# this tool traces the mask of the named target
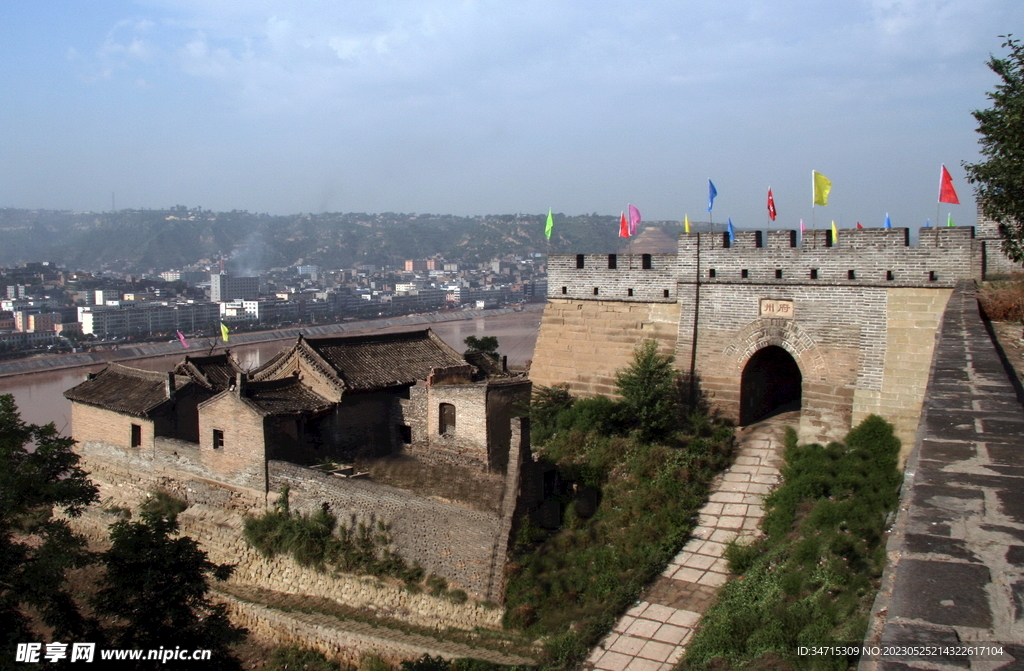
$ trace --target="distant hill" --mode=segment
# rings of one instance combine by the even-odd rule
[[[460,217],[454,215],[334,213],[275,216],[238,211],[214,212],[177,206],[166,210],[126,210],[104,213],[75,213],[67,211],[0,209],[0,266],[11,266],[30,261],[50,261],[71,269],[140,272],[182,267],[205,260],[216,261],[226,256],[229,270],[241,274],[302,263],[342,269],[364,263],[397,266],[406,259],[439,256],[450,262],[475,263],[506,255],[538,253],[614,253],[622,250],[617,216],[554,214],[554,233],[549,243],[544,236],[546,214]],[[659,238],[675,239],[681,227],[677,222],[649,222],[660,229]]]

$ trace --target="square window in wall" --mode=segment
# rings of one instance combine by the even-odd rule
[[[814,268],[810,269],[810,279],[818,279],[818,270],[817,268]]]
[[[749,273],[748,269],[741,269],[741,278],[747,278],[749,277]]]
[[[219,449],[223,448],[224,444],[224,434],[223,430],[213,429],[212,434],[212,443],[213,449]]]
[[[142,443],[142,429],[141,425],[135,424],[131,424],[130,435],[130,443],[131,447],[140,447]]]
[[[775,272],[775,278],[778,279],[782,279],[783,275],[783,273],[782,269],[776,269]]]
[[[628,288],[627,291],[627,295],[630,297],[634,296],[634,291],[632,288]]]
[[[403,444],[412,444],[412,431],[410,426],[406,425],[399,425],[397,426],[399,437]]]

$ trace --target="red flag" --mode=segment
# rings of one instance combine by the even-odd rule
[[[631,236],[637,235],[638,225],[641,221],[641,216],[637,208],[631,204],[628,206],[629,214],[629,232]]]
[[[771,186],[768,190],[767,201],[767,207],[770,220],[775,221],[777,213],[774,201]]]
[[[630,234],[629,233],[629,228],[625,213],[621,213],[620,219],[619,238],[628,238]]]
[[[858,229],[863,229],[863,227],[861,223],[859,222],[857,222],[856,227]]]
[[[940,190],[938,202],[943,203],[959,204],[959,200],[953,186],[951,176],[943,164],[941,168]]]

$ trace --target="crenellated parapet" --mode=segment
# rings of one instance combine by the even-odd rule
[[[580,254],[576,255],[553,255],[548,258],[548,294],[550,298],[589,300],[607,300],[652,303],[673,303],[677,301],[676,290],[679,273],[678,258],[676,254]]]
[[[680,282],[687,284],[752,283],[757,284],[904,287],[953,287],[958,279],[981,278],[982,246],[975,240],[973,227],[921,228],[918,246],[910,246],[909,228],[875,229],[842,229],[835,241],[830,230],[808,230],[799,245],[797,231],[789,230],[737,232],[733,241],[723,233],[693,233],[680,236],[679,245]]]

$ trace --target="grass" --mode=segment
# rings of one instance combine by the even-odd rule
[[[411,566],[401,557],[390,549],[390,537],[388,527],[380,522],[374,527],[362,523],[352,526],[338,525],[336,517],[324,507],[312,515],[292,512],[289,507],[287,488],[284,488],[276,508],[256,517],[246,517],[244,524],[244,536],[249,544],[265,556],[272,557],[278,554],[290,554],[299,565],[323,571],[329,566],[345,572],[394,577],[413,584],[423,579],[423,570],[416,564]]]
[[[733,428],[713,420],[696,422],[704,436],[675,434],[661,443],[642,442],[638,431],[623,434],[611,419],[619,406],[606,398],[583,399],[550,414],[539,433],[550,437],[536,449],[538,461],[556,474],[549,498],[534,515],[521,519],[508,571],[505,625],[545,641],[544,669],[567,669],[576,666],[684,544],[694,525],[696,512],[707,498],[709,481],[732,460]],[[542,528],[545,516],[550,527],[551,512],[562,520],[555,530]]]
[[[794,656],[797,646],[862,641],[885,561],[884,532],[887,518],[897,505],[901,476],[896,464],[900,445],[891,425],[872,415],[849,433],[844,443],[798,445],[792,428],[788,430],[782,485],[766,499],[762,538],[748,547],[733,545],[727,551],[731,571],[740,575],[723,586],[718,600],[702,618],[700,628],[689,645],[680,669],[847,669],[856,659]]]
[[[486,649],[529,658],[536,657],[538,650],[526,638],[513,632],[484,629],[466,630],[451,628],[443,629],[416,625],[363,608],[347,605],[330,598],[281,593],[250,586],[240,589],[228,584],[217,585],[218,590],[242,600],[258,603],[286,612],[291,611],[332,616],[341,620],[354,621],[442,641],[460,643],[472,647]]]

